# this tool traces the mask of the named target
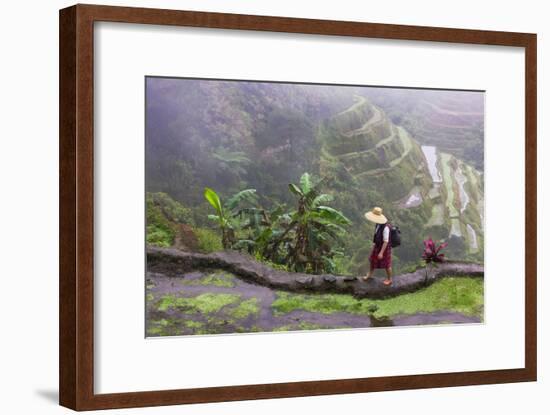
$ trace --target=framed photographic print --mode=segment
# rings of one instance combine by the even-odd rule
[[[60,11],[60,404],[78,410],[85,410],[485,384],[536,380],[536,35],[532,34],[119,7],[77,5]]]

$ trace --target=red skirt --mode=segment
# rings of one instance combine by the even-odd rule
[[[374,246],[372,250],[369,258],[372,269],[384,269],[391,268],[392,265],[391,246],[389,242],[386,248],[381,259],[378,259],[378,254],[382,246]]]

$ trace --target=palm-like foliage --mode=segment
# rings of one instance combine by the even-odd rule
[[[339,243],[341,235],[345,232],[343,227],[351,223],[340,211],[325,205],[333,200],[331,195],[321,193],[321,188],[326,180],[321,180],[313,183],[309,174],[304,172],[298,184],[289,184],[289,190],[297,196],[297,209],[288,214],[290,220],[285,230],[277,239],[272,248],[274,253],[282,244],[287,252],[285,262],[296,271],[306,271],[317,273],[328,271],[332,271],[334,267],[333,258],[337,251],[333,249],[333,245]]]
[[[274,254],[275,250],[273,249],[274,243],[283,233],[290,220],[288,213],[285,213],[285,205],[278,205],[270,210],[255,207],[243,209],[241,212],[243,218],[242,225],[242,229],[248,233],[248,238],[239,240],[236,246],[238,248],[246,248],[250,253],[254,253],[263,258],[277,261],[278,257]]]
[[[223,147],[219,147],[213,154],[212,152],[212,157],[218,161],[218,168],[225,174],[229,173],[239,175],[246,173],[246,168],[251,162],[244,152],[236,151],[231,151]]]
[[[247,189],[239,192],[230,197],[224,204],[221,199],[213,189],[205,188],[204,193],[205,198],[216,211],[216,214],[208,215],[208,218],[218,222],[222,235],[222,246],[226,249],[232,248],[236,241],[235,230],[239,225],[239,220],[242,216],[245,209],[240,206],[246,202],[253,203],[257,201],[256,189]]]
[[[315,183],[307,172],[301,176],[299,184],[289,184],[289,189],[297,198],[297,205],[295,210],[286,213],[284,205],[278,205],[270,210],[263,209],[257,205],[257,196],[254,189],[247,189],[235,194],[223,203],[214,190],[206,188],[204,196],[216,210],[216,214],[208,217],[218,222],[222,233],[222,243],[224,248],[242,249],[275,263],[282,264],[293,270],[317,273],[334,271],[333,257],[340,253],[335,248],[341,241],[341,237],[345,232],[344,226],[349,225],[350,221],[339,211],[326,205],[333,200],[332,195],[321,193],[321,188],[326,183],[324,179]],[[236,230],[241,237],[238,240]]]

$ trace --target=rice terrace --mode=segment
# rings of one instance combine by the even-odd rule
[[[147,271],[145,277],[146,333],[148,337],[445,324],[482,323],[484,316],[484,92],[440,90],[147,77],[146,84],[146,236]]]

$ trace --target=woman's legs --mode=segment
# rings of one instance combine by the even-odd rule
[[[386,272],[387,276],[386,280],[384,280],[384,284],[387,285],[391,285],[392,283],[392,269],[393,268],[390,267],[386,268]]]
[[[368,271],[367,275],[363,277],[363,280],[366,281],[373,276],[374,268],[372,262],[371,262],[369,271]]]

